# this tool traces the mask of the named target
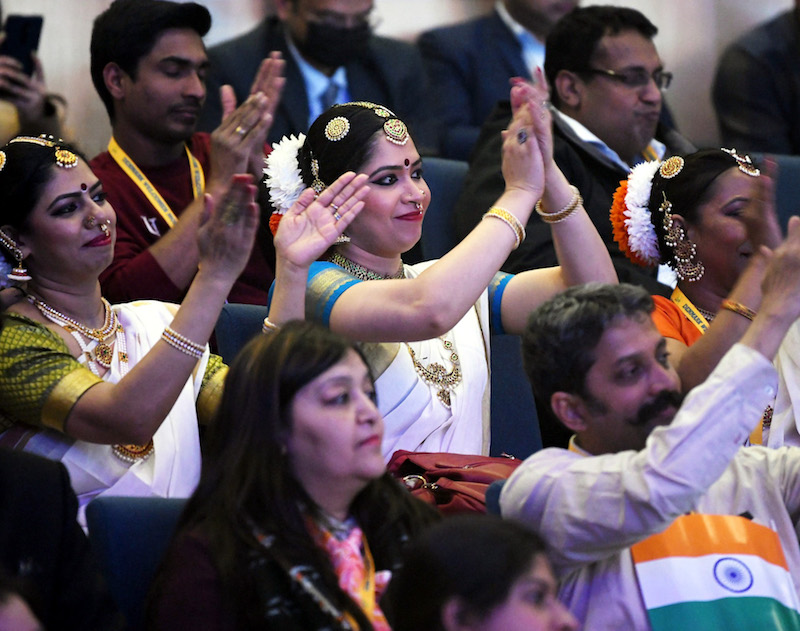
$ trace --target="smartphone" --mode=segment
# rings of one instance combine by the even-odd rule
[[[34,64],[31,54],[37,50],[39,43],[43,20],[41,15],[28,16],[16,15],[9,15],[6,20],[4,28],[5,37],[0,44],[0,55],[9,56],[15,58],[23,65],[23,70],[28,76],[32,75],[34,68]]]

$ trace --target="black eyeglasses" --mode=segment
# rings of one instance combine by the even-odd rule
[[[628,87],[636,89],[647,86],[651,80],[655,82],[656,86],[661,90],[665,90],[669,88],[673,76],[671,72],[667,72],[660,70],[656,70],[652,74],[648,74],[645,70],[638,69],[622,71],[616,71],[593,68],[589,68],[581,72],[592,74],[597,74],[608,77],[619,82]]]

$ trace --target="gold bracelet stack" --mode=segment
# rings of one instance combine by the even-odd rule
[[[536,204],[535,209],[537,213],[545,223],[558,223],[568,218],[579,206],[583,204],[583,199],[577,187],[571,185],[570,187],[573,193],[573,197],[565,207],[556,213],[548,213],[543,210],[541,198]]]
[[[262,329],[262,334],[269,334],[278,332],[280,330],[280,326],[270,321],[268,317],[265,317],[263,322]]]
[[[757,313],[744,305],[738,302],[726,299],[721,304],[721,309],[727,309],[744,317],[751,321],[756,317]]]
[[[190,340],[186,337],[178,333],[168,326],[164,331],[161,338],[169,345],[185,354],[197,359],[202,358],[205,350],[205,346],[194,342]]]
[[[494,217],[502,221],[511,228],[515,235],[515,243],[513,249],[517,249],[521,243],[526,237],[525,229],[521,222],[511,213],[507,210],[498,206],[494,206],[482,216],[483,218],[490,217]]]

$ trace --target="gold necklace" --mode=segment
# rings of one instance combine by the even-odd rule
[[[110,368],[112,363],[115,343],[120,361],[120,371],[123,376],[127,373],[128,359],[124,330],[115,312],[105,298],[101,298],[104,309],[104,324],[99,328],[93,329],[62,313],[41,300],[29,295],[28,300],[41,312],[44,317],[67,330],[78,343],[86,360],[86,365],[93,374],[100,376],[98,365],[106,369]],[[130,463],[146,459],[150,456],[155,447],[152,438],[146,445],[124,444],[111,445],[114,455],[125,462]],[[96,345],[92,349],[82,337],[95,341]],[[110,344],[105,341],[114,334],[115,339]]]
[[[413,349],[408,343],[404,343],[408,349],[417,373],[426,383],[438,389],[437,397],[447,408],[451,408],[451,392],[457,384],[461,382],[462,376],[459,356],[453,342],[444,338],[439,338],[446,350],[450,353],[449,358],[453,365],[449,371],[441,364],[434,362],[425,366],[419,361]]]
[[[38,308],[41,313],[50,320],[68,330],[76,330],[81,332],[85,336],[91,339],[101,342],[108,338],[116,330],[116,315],[111,308],[107,300],[101,297],[101,301],[104,308],[104,324],[99,328],[94,329],[86,326],[74,319],[62,313],[41,300],[33,296],[28,296],[29,301]]]
[[[333,252],[330,256],[328,260],[342,268],[357,279],[364,280],[403,279],[405,275],[402,260],[398,271],[391,275],[383,275],[373,271],[345,257],[338,252]]]
[[[96,364],[106,369],[110,368],[114,353],[114,341],[107,343],[108,338],[114,335],[123,369],[127,366],[127,355],[122,327],[117,316],[106,299],[100,298],[104,309],[104,324],[98,328],[90,328],[54,308],[43,301],[33,296],[28,296],[29,300],[42,314],[46,318],[68,331],[78,343],[87,361],[87,365],[92,372],[99,376],[99,369]],[[83,338],[87,338],[96,342],[94,346],[87,344]]]

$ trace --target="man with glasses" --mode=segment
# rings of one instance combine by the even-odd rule
[[[609,6],[591,6],[576,9],[557,23],[546,40],[545,72],[550,86],[554,117],[554,150],[556,161],[569,180],[581,191],[586,208],[610,250],[622,281],[645,285],[653,292],[662,289],[649,274],[629,263],[613,241],[609,213],[613,192],[632,167],[643,161],[691,151],[693,146],[662,122],[669,116],[662,109],[662,91],[668,87],[672,76],[665,70],[652,40],[658,29],[643,15],[634,9]],[[506,101],[499,104],[484,126],[473,155],[467,183],[457,206],[456,228],[460,238],[475,226],[503,186],[500,168],[501,132],[511,119],[511,105]],[[527,239],[509,258],[503,269],[513,272],[557,265],[549,228],[534,213],[527,228]]]
[[[365,100],[382,104],[390,108],[413,128],[416,140],[421,135],[424,149],[428,134],[426,118],[426,83],[420,55],[412,45],[374,35],[373,0],[275,0],[276,15],[268,17],[250,32],[209,49],[208,97],[200,128],[211,129],[220,116],[219,86],[231,84],[239,101],[246,98],[260,61],[272,51],[280,51],[286,61],[284,90],[267,141],[276,142],[285,135],[305,132],[319,114],[333,104],[353,100]]]
[[[649,292],[669,295],[669,289],[657,281],[654,270],[646,270],[628,261],[614,241],[609,214],[613,193],[632,167],[643,161],[693,151],[693,146],[664,123],[662,91],[668,87],[671,76],[665,69],[652,40],[658,30],[644,15],[634,9],[611,6],[589,6],[575,9],[556,24],[546,39],[545,73],[550,86],[553,109],[555,160],[570,182],[578,188],[584,200],[584,206],[609,250],[620,281],[644,286]],[[504,183],[500,167],[502,142],[500,131],[508,126],[511,116],[510,102],[500,102],[483,127],[471,159],[471,168],[457,206],[455,221],[457,236],[462,238],[474,227],[502,190]],[[503,267],[505,271],[514,272],[557,265],[550,227],[533,214],[526,227],[527,238],[510,256]],[[549,411],[540,409],[544,444],[563,444],[569,437],[557,422],[546,423]]]

